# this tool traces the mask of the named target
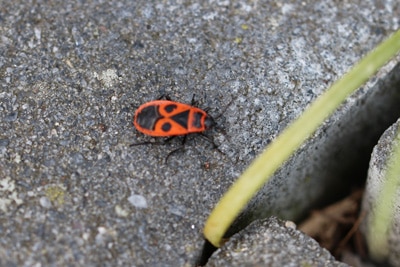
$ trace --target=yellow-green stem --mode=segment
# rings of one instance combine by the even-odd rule
[[[331,86],[328,90],[314,101],[304,112],[301,116],[284,130],[248,168],[221,199],[210,215],[207,221],[203,232],[206,239],[216,247],[220,247],[222,238],[225,233],[234,220],[253,196],[269,179],[275,172],[300,146],[322,123],[347,97],[366,81],[383,65],[397,53],[400,49],[400,31],[398,31],[389,38],[380,44],[376,49],[366,56],[338,81]]]

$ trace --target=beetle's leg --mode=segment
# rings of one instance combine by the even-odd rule
[[[195,92],[192,97],[191,104],[193,106],[195,106],[196,103],[195,98]]]
[[[213,149],[215,149],[220,153],[223,155],[225,155],[225,153],[224,153],[220,150],[218,145],[214,142],[213,138],[212,138],[208,136],[203,133],[199,133],[199,136],[203,138],[203,139],[207,141],[213,145]]]
[[[191,102],[191,106],[199,107],[197,106],[199,106],[199,102],[200,101],[196,100],[196,94],[193,94]]]
[[[184,135],[181,143],[181,146],[169,152],[166,158],[165,159],[165,163],[167,164],[169,157],[173,154],[179,151],[184,149],[184,146],[186,142],[187,136],[186,134],[185,137]]]

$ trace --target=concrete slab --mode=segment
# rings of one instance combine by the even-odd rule
[[[228,187],[259,152],[292,120],[333,81],[341,75],[365,53],[398,28],[399,7],[395,1],[360,1],[307,3],[301,0],[285,3],[265,1],[114,1],[67,1],[5,1],[0,8],[0,167],[0,231],[1,235],[0,266],[191,266],[203,246],[202,227],[210,211]],[[177,100],[189,103],[194,93],[199,97],[199,107],[209,108],[210,115],[217,115],[232,99],[237,98],[217,121],[224,131],[209,132],[226,155],[221,155],[202,139],[189,138],[185,151],[172,155],[167,165],[163,160],[169,152],[180,145],[179,140],[164,146],[129,147],[130,143],[153,140],[137,132],[132,125],[132,117],[136,107],[165,93]]]

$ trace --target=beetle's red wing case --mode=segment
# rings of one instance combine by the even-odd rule
[[[168,100],[156,100],[144,104],[139,107],[135,114],[134,120],[134,124],[137,130],[147,135],[158,137],[165,137],[190,134],[191,133],[202,132],[206,130],[205,123],[206,118],[208,117],[206,112],[196,107],[181,103]]]

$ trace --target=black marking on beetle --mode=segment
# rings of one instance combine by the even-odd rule
[[[169,132],[171,130],[172,126],[169,122],[167,122],[163,124],[161,128],[164,132]]]
[[[165,106],[164,110],[168,113],[170,113],[174,111],[177,107],[177,105],[175,104],[167,104],[169,105]]]
[[[188,129],[188,123],[190,110],[186,110],[171,117],[171,119],[186,129]]]
[[[199,112],[195,112],[194,115],[194,119],[192,125],[192,126],[196,128],[200,128],[202,127],[201,122],[202,116],[203,118],[203,113]]]
[[[155,128],[156,122],[160,119],[164,117],[160,115],[158,108],[159,110],[159,106],[150,106],[143,108],[139,114],[137,116],[137,122],[142,128],[150,130],[154,130]]]

